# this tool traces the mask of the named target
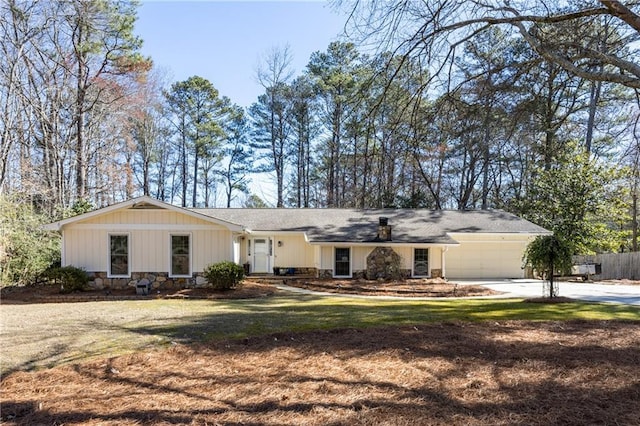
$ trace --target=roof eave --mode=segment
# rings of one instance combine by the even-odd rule
[[[334,246],[338,244],[353,246],[382,246],[386,245],[393,246],[458,246],[461,244],[457,242],[439,242],[399,241],[377,241],[364,242],[360,241],[356,242],[352,241],[318,241],[308,240],[309,244],[320,246]]]

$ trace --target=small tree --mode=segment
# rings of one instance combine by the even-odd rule
[[[554,235],[537,236],[528,246],[523,258],[525,266],[529,266],[543,275],[543,277],[549,281],[549,298],[557,297],[557,289],[554,283],[554,275],[555,271],[565,271],[571,268],[571,259],[572,251],[570,246],[563,240]]]

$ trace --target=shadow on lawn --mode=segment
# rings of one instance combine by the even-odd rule
[[[386,301],[382,302],[332,298],[321,296],[306,295],[294,297],[277,297],[264,300],[248,301],[217,301],[216,306],[224,307],[207,314],[184,318],[173,323],[132,326],[128,326],[127,331],[145,335],[156,335],[177,343],[192,343],[231,338],[242,338],[280,332],[317,330],[354,327],[359,328],[386,325],[408,325],[446,321],[475,321],[523,319],[532,320],[556,320],[560,321],[584,318],[591,318],[601,312],[604,318],[616,317],[621,319],[640,320],[640,309],[622,305],[610,305],[575,303],[555,304],[550,305],[509,300],[421,301]]]
[[[91,357],[105,357],[174,343],[191,344],[233,339],[251,339],[256,336],[322,330],[375,327],[389,325],[409,325],[448,321],[499,321],[515,319],[558,320],[599,317],[640,320],[640,309],[628,306],[573,303],[552,305],[536,304],[505,300],[427,301],[406,300],[391,301],[339,298],[309,295],[298,295],[246,300],[187,301],[170,301],[120,302],[115,313],[109,311],[110,317],[86,319],[78,326],[60,324],[53,328],[54,332],[41,341],[40,350],[30,359],[11,365],[5,360],[2,373],[6,377],[17,371],[28,370],[84,360]],[[141,309],[140,319],[123,321],[119,319],[118,309]],[[194,310],[191,316],[183,314]]]
[[[147,362],[166,361],[168,366],[145,373],[144,369],[126,368],[141,361],[135,358],[74,366],[68,369],[68,380],[91,384],[102,391],[91,393],[95,403],[90,409],[64,409],[34,400],[11,400],[2,403],[2,420],[19,424],[52,424],[95,421],[156,423],[289,424],[374,424],[392,421],[397,424],[554,424],[561,425],[606,424],[637,424],[640,419],[640,337],[636,323],[588,321],[525,323],[507,321],[488,323],[442,323],[413,326],[284,333],[192,347],[181,347],[157,356]],[[362,364],[374,359],[393,370],[368,371]],[[265,375],[259,361],[280,362]],[[176,402],[160,410],[154,398]],[[187,365],[195,356],[200,363],[196,374]],[[414,368],[410,378],[401,378],[403,370]],[[526,340],[522,340],[528,331],[535,334]],[[119,406],[114,400],[131,402]],[[537,342],[535,332],[545,339]],[[318,417],[332,412],[334,417]],[[612,342],[601,340],[608,335]]]

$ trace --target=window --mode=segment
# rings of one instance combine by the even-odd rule
[[[429,250],[425,248],[414,248],[414,256],[413,275],[417,277],[424,277],[429,276]]]
[[[112,277],[130,277],[129,240],[129,236],[126,234],[121,234],[119,235],[109,235],[109,257],[110,255],[108,275]]]
[[[171,235],[171,265],[170,275],[175,277],[178,276],[191,276],[190,235]]]
[[[350,248],[341,248],[335,247],[335,256],[334,275],[339,276],[346,277],[351,276],[350,257]]]

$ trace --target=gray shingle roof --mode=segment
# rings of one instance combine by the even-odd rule
[[[547,230],[512,214],[497,210],[467,211],[410,209],[387,209],[369,210],[347,209],[194,209],[199,213],[244,226],[252,231],[273,232],[305,232],[311,242],[370,242],[376,238],[379,217],[387,217],[392,229],[392,243],[430,243],[453,244],[457,243],[447,233],[512,233],[545,234]]]

